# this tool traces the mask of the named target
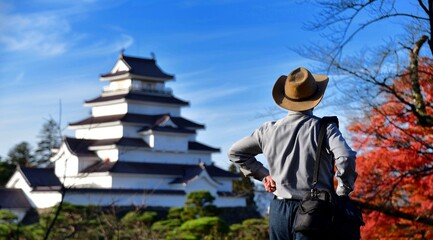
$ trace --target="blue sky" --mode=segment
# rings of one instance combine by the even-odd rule
[[[0,156],[5,158],[10,148],[23,141],[27,141],[35,148],[39,131],[46,119],[52,117],[64,127],[69,123],[89,117],[90,109],[83,106],[84,101],[98,96],[105,84],[99,81],[99,74],[110,71],[117,59],[120,49],[125,48],[125,55],[147,57],[154,53],[158,64],[165,72],[175,75],[176,80],[167,84],[177,97],[190,102],[190,107],[182,109],[182,116],[206,125],[206,130],[198,132],[198,140],[211,146],[221,148],[221,154],[216,154],[212,157],[218,166],[227,167],[226,151],[234,141],[250,133],[264,121],[271,120],[272,116],[262,118],[256,117],[275,106],[271,96],[271,89],[276,79],[299,66],[304,66],[314,71],[315,63],[301,57],[291,50],[310,41],[322,41],[321,37],[316,33],[303,30],[303,23],[312,20],[319,10],[304,1],[210,0],[204,1],[194,0],[174,1],[164,0],[124,1],[77,0],[73,1],[39,0],[20,1],[4,0],[0,2],[0,133]],[[326,109],[326,116],[335,114],[335,108],[321,108],[316,114],[323,115],[320,110]],[[330,98],[331,83],[324,101]],[[73,132],[65,130],[64,135],[72,136]]]

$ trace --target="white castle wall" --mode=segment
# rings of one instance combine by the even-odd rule
[[[18,188],[22,189],[25,193],[29,192],[32,190],[31,188],[22,176],[22,175],[19,171],[15,171],[15,172],[11,177],[7,183],[6,186],[6,188]]]
[[[159,150],[162,151],[184,153],[188,151],[188,139],[184,136],[179,136],[174,134],[170,134],[158,133],[159,132],[152,134],[153,136],[153,142],[149,143],[152,148],[157,151]]]
[[[85,174],[87,173],[82,173],[72,177],[68,177],[61,181],[64,181],[64,185],[69,188],[73,187],[74,188],[87,188],[91,187],[96,188],[111,188],[113,185],[113,177],[108,173],[93,173]]]
[[[129,206],[133,205],[140,206],[151,206],[174,207],[178,207],[183,206],[186,199],[184,195],[158,195],[150,193],[144,192],[143,193],[129,194],[111,194],[103,193],[105,194],[91,193],[72,193],[66,194],[65,198],[65,202],[66,202],[78,205],[90,205],[88,204],[103,206],[109,206],[114,204],[117,206]]]
[[[184,190],[188,192],[207,189],[212,191],[215,196],[217,191],[228,192],[232,192],[232,179],[228,178],[215,178],[212,180],[207,177],[201,175],[186,184],[169,184],[174,178],[180,176],[162,175],[136,174],[108,173],[90,173],[88,174],[80,174],[79,176],[71,177],[67,177],[64,184],[68,187],[81,188],[104,188],[111,189],[109,188],[118,189],[142,189],[153,190],[157,189],[180,190]],[[215,184],[213,180],[216,180],[219,184]]]
[[[161,114],[169,114],[176,117],[180,116],[181,112],[181,110],[179,106],[175,106],[163,104],[153,103],[135,103],[131,102],[133,103],[129,103],[128,110],[129,113],[140,114],[156,115]]]
[[[50,191],[36,191],[28,193],[27,194],[33,203],[35,207],[40,209],[53,207],[55,205],[61,201],[61,196],[60,192]]]
[[[68,152],[66,152],[65,156],[56,161],[55,166],[55,175],[59,177],[60,181],[62,176],[74,176],[78,174],[79,170],[79,160],[77,156],[73,155]]]
[[[151,206],[155,207],[159,206],[164,207],[179,207],[183,206],[186,200],[186,195],[168,195],[156,194],[149,192],[142,192],[144,193],[128,194],[113,194],[83,193],[79,194],[73,193],[67,193],[65,197],[65,202],[78,205],[90,205],[88,204],[103,206],[109,206],[113,204],[117,206],[129,206],[133,205],[140,206]],[[245,207],[245,199],[237,197],[226,197],[218,196],[214,202],[217,207]]]
[[[113,181],[112,188],[117,188],[140,189],[146,189],[150,190],[161,189],[178,190],[182,190],[183,188],[172,184],[168,184],[175,178],[173,176],[161,175],[154,175],[132,174],[113,174]]]
[[[119,125],[113,126],[105,126],[102,124],[96,125],[98,124],[93,125],[86,128],[82,128],[76,129],[75,136],[78,139],[108,139],[121,138],[123,135],[123,126]]]
[[[126,114],[128,110],[128,107],[126,102],[122,102],[124,103],[119,103],[107,105],[95,106],[92,107],[92,111],[91,112],[92,116],[96,117],[105,116],[115,115]]]
[[[103,160],[113,162],[118,160],[119,158],[119,149],[117,148],[111,148],[113,149],[97,150],[95,151],[98,157]]]
[[[152,103],[128,103],[124,102],[122,103],[111,104],[109,105],[93,106],[91,112],[92,116],[96,117],[125,114],[127,113],[142,114],[155,115],[162,114],[169,114],[172,116],[180,116],[181,109],[177,106],[173,106],[164,104]]]

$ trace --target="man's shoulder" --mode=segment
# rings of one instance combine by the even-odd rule
[[[278,120],[276,121],[268,121],[264,122],[261,126],[261,128],[266,128],[273,127],[278,121]]]
[[[320,119],[320,121],[321,123],[326,125],[334,123],[337,127],[338,129],[339,125],[339,121],[337,116],[325,116]]]

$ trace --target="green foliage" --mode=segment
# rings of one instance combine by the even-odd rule
[[[15,172],[16,166],[13,164],[1,161],[0,162],[0,187],[5,186],[7,182],[13,174]]]
[[[183,222],[179,219],[166,219],[168,220],[163,220],[155,222],[150,229],[154,232],[160,234],[166,234],[180,226],[182,223]]]
[[[7,162],[11,164],[28,167],[33,165],[34,160],[34,156],[31,152],[31,147],[29,143],[24,141],[16,145],[10,150],[9,149],[8,155]]]
[[[155,220],[157,216],[156,212],[147,211],[143,212],[143,211],[136,210],[128,213],[120,220],[121,224],[121,228],[118,236],[122,236],[122,239],[153,239],[154,235],[150,229],[150,227]]]
[[[187,195],[187,199],[185,203],[186,206],[196,206],[202,208],[207,205],[212,204],[215,199],[208,191],[194,191],[196,192],[191,192]]]
[[[242,224],[234,224],[230,226],[230,239],[237,240],[246,240],[265,239],[269,239],[269,233],[268,231],[269,227],[269,223],[268,219],[247,219],[242,222]]]
[[[140,211],[132,211],[128,213],[121,219],[122,223],[127,224],[134,224],[150,226],[156,219],[157,215],[157,213],[152,211],[138,212]]]
[[[150,229],[150,227],[157,217],[157,213],[152,211],[142,211],[137,210],[127,213],[121,220],[121,225],[122,227],[119,234],[124,239],[153,239],[154,235]]]
[[[184,210],[184,208],[182,207],[172,207],[174,208],[170,208],[167,216],[167,219],[181,219],[181,215]]]
[[[52,149],[60,145],[61,139],[58,125],[53,119],[49,119],[42,127],[38,136],[39,140],[37,147],[33,154],[31,146],[29,143],[24,141],[15,145],[14,147],[9,150],[6,160],[7,163],[26,167],[38,166],[43,167],[47,166],[50,162],[49,160],[52,155]],[[1,181],[8,176],[0,171],[0,181]]]
[[[16,231],[18,227],[15,223],[16,219],[17,221],[17,217],[15,214],[8,210],[4,209],[0,209],[0,239],[13,239],[16,234]]]
[[[21,232],[19,236],[22,238],[18,238],[18,237],[15,239],[29,239],[36,240],[43,239],[43,238],[45,234],[45,229],[38,223],[30,225],[21,227],[22,232]]]
[[[218,214],[218,210],[216,206],[212,204],[215,199],[215,197],[211,195],[208,191],[195,191],[197,192],[192,192],[187,195],[187,199],[185,203],[185,207],[181,213],[182,220],[186,221],[191,220],[202,217],[210,216],[214,216]]]
[[[75,206],[67,203],[63,203],[62,210],[59,215],[51,233],[50,234],[50,238],[56,239],[73,238],[85,237],[87,234],[90,238],[99,235],[99,226],[98,222],[103,222],[98,218],[103,217],[103,219],[109,218],[111,216],[102,216],[100,209],[95,208],[90,205],[88,208],[80,206]],[[54,208],[49,211],[40,215],[40,227],[45,231],[53,219],[56,208]],[[109,228],[108,230],[112,230],[114,228]]]
[[[228,233],[230,229],[226,223],[222,219],[218,217],[204,217],[195,219],[184,222],[179,228],[179,231],[182,236],[187,236],[191,239],[213,239],[213,237],[220,237]]]
[[[17,216],[12,212],[6,209],[0,209],[0,224],[11,224],[15,222],[17,220]]]
[[[196,194],[190,194],[188,200],[189,206],[171,208],[164,219],[158,220],[158,214],[153,211],[147,211],[140,209],[130,211],[120,217],[119,211],[115,207],[109,208],[103,208],[96,206],[79,206],[63,203],[61,211],[48,239],[148,239],[185,240],[189,239],[194,240],[201,239],[205,240],[240,239],[267,239],[268,222],[264,219],[249,219],[240,224],[235,224],[229,227],[221,218],[215,215],[211,216],[202,215],[204,211],[197,211],[196,219],[182,220],[182,214],[187,208],[204,209],[211,207],[217,209],[212,203],[214,198],[207,192],[200,192]],[[15,224],[16,217],[10,211],[0,210],[0,239],[26,239],[39,240],[44,238],[48,226],[54,217],[56,207],[39,213],[39,222],[25,226]]]

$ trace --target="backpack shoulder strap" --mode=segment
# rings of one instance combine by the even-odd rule
[[[336,127],[339,127],[339,121],[337,117],[338,116],[326,116],[324,117],[320,120],[323,125],[325,126],[330,123],[334,123],[338,126]]]
[[[319,136],[318,143],[318,147],[316,151],[315,164],[314,172],[313,177],[313,188],[312,186],[313,190],[318,182],[319,169],[320,163],[320,154],[323,147],[323,141],[326,134],[326,129],[328,124],[331,123],[336,123],[337,127],[339,127],[339,122],[337,117],[335,116],[328,116],[321,118],[319,123],[320,125]]]

